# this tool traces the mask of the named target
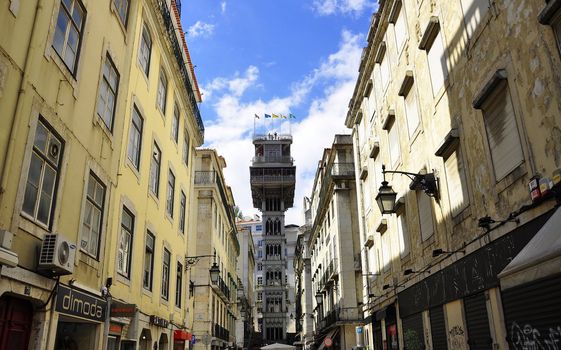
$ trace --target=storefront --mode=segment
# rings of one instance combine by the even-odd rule
[[[174,330],[173,334],[174,340],[173,350],[182,350],[186,349],[186,344],[188,344],[188,342],[192,340],[192,334],[184,330]]]
[[[424,345],[424,331],[419,338],[412,336],[428,328],[423,323],[422,313],[428,310],[431,332],[431,338],[434,349],[467,349],[492,349],[494,341],[490,323],[487,295],[498,290],[499,282],[498,274],[509,264],[542,227],[553,213],[549,212],[517,228],[417,283],[404,290],[398,294],[400,316],[403,328],[403,341]],[[465,316],[444,325],[445,315],[451,316],[460,314]],[[387,349],[391,349],[388,325],[392,324],[386,320]],[[493,301],[498,309],[497,302]]]
[[[557,349],[561,344],[561,243],[560,235],[561,229],[561,209],[556,209],[556,211],[538,233],[506,267],[500,274],[501,282],[503,308],[508,342],[511,349]]]
[[[374,341],[375,349],[392,350],[398,350],[399,347],[396,307],[393,303],[376,312],[376,322],[374,326]],[[383,339],[382,333],[385,333],[385,339]],[[382,328],[382,322],[384,323],[385,329]]]
[[[59,313],[57,327],[55,345],[55,349],[62,350],[94,350],[98,348],[101,337],[101,326],[106,316],[106,301],[90,293],[61,284],[57,285],[55,310]]]

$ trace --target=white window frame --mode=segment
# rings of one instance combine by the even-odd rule
[[[129,133],[128,152],[128,158],[133,166],[137,171],[140,169],[141,155],[142,144],[143,128],[144,120],[135,104],[132,111],[131,125]]]
[[[64,141],[46,121],[41,117],[39,117],[35,133],[31,154],[31,158],[25,187],[24,198],[22,206],[22,212],[25,216],[39,225],[49,229],[52,225],[54,211],[56,204],[56,196],[60,179],[64,146]],[[40,219],[41,208],[41,204],[45,197],[48,202],[48,207],[46,210],[46,220]],[[37,161],[40,168],[37,180],[32,180],[31,174],[34,169],[34,161]],[[46,185],[46,180],[47,168],[52,178],[52,183]],[[34,189],[36,193],[32,202],[27,200]],[[33,208],[26,208],[32,205]]]
[[[162,269],[161,292],[161,298],[167,301],[169,300],[169,294],[171,267],[171,252],[166,248],[163,249],[162,264]]]
[[[132,250],[134,235],[135,217],[133,213],[127,208],[123,205],[121,213],[121,228],[119,244],[118,248],[117,269],[118,273],[124,277],[130,280],[131,272]],[[128,215],[131,219],[131,227],[125,226],[124,221],[124,215]]]
[[[89,175],[85,193],[85,203],[84,208],[85,212],[82,219],[82,229],[80,249],[87,254],[98,260],[103,228],[103,223],[105,212],[105,207],[106,185],[91,171]],[[97,213],[97,223],[93,222],[95,217],[94,213]],[[90,193],[92,189],[94,193]],[[101,194],[98,196],[100,190]]]
[[[86,10],[82,3],[78,0],[65,0],[60,2],[59,9],[55,23],[55,32],[53,36],[53,41],[52,46],[72,75],[75,76],[77,69],[80,53],[86,19]],[[70,35],[77,35],[75,48],[70,45]],[[64,21],[65,29],[57,26]],[[66,3],[69,3],[69,8]]]
[[[143,277],[143,288],[149,291],[152,291],[153,285],[154,260],[156,242],[155,235],[148,229],[146,235],[145,248],[144,260]],[[149,240],[151,238],[151,245],[150,247]]]
[[[167,102],[168,79],[164,69],[162,67],[160,70],[160,75],[158,81],[158,86],[156,100],[158,109],[161,113],[165,115]]]
[[[108,53],[102,66],[102,73],[101,82],[99,88],[97,108],[96,107],[97,114],[101,119],[108,130],[112,133],[113,128],[118,91],[119,82],[120,76]]]
[[[161,175],[162,152],[157,143],[154,140],[151,157],[150,174],[150,190],[153,195],[157,198],[159,197],[159,191]]]
[[[144,23],[141,35],[138,58],[138,62],[140,65],[144,74],[148,77],[149,76],[151,56],[152,43],[152,39],[146,23]]]

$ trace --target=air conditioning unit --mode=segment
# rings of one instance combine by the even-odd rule
[[[72,274],[74,269],[74,263],[76,252],[76,245],[66,239],[60,234],[46,234],[42,244],[38,266],[38,270],[52,276],[56,276]]]

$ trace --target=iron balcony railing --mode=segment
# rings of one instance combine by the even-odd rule
[[[361,323],[363,320],[363,315],[361,307],[352,307],[344,308],[336,307],[332,310],[327,312],[324,317],[320,320],[319,325],[319,329],[323,329],[337,323],[340,324],[350,324]]]
[[[355,174],[354,163],[334,163],[333,165],[332,163],[331,173],[332,177],[337,178],[354,178]]]
[[[176,60],[179,67],[181,76],[187,93],[187,97],[191,105],[195,119],[202,137],[204,138],[204,126],[193,88],[190,80],[190,76],[187,69],[187,65],[184,59],[182,46],[177,37],[176,28],[173,20],[171,16],[167,0],[152,0],[157,6],[159,8],[165,31],[165,36],[167,37]],[[179,11],[181,6],[180,2],[176,1],[176,5]]]
[[[257,163],[293,163],[293,158],[290,156],[279,156],[265,155],[263,156],[254,156],[252,160],[254,164]]]
[[[295,175],[251,175],[250,179],[252,184],[271,183],[282,183],[291,184],[295,182]]]
[[[213,336],[220,339],[227,341],[229,341],[229,330],[223,327],[218,324],[214,324]]]

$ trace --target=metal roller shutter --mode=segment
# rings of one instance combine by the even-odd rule
[[[383,350],[383,343],[381,326],[381,322],[375,322],[374,331],[374,349],[377,350]]]
[[[403,319],[402,322],[404,349],[405,350],[418,350],[425,349],[424,340],[424,333],[423,328],[422,313],[418,313]]]
[[[489,323],[486,305],[486,300],[484,292],[481,292],[465,298],[464,303],[467,327],[467,334],[470,350],[492,350],[492,340],[489,327]]]
[[[507,338],[509,345],[512,349],[527,348],[530,344],[534,344],[536,349],[557,349],[561,342],[561,274],[544,279],[535,281],[503,291],[502,295],[503,307],[506,322]]]
[[[443,306],[436,306],[438,307],[431,308],[430,311],[431,337],[433,350],[447,350],[447,337],[445,325],[444,313]]]

